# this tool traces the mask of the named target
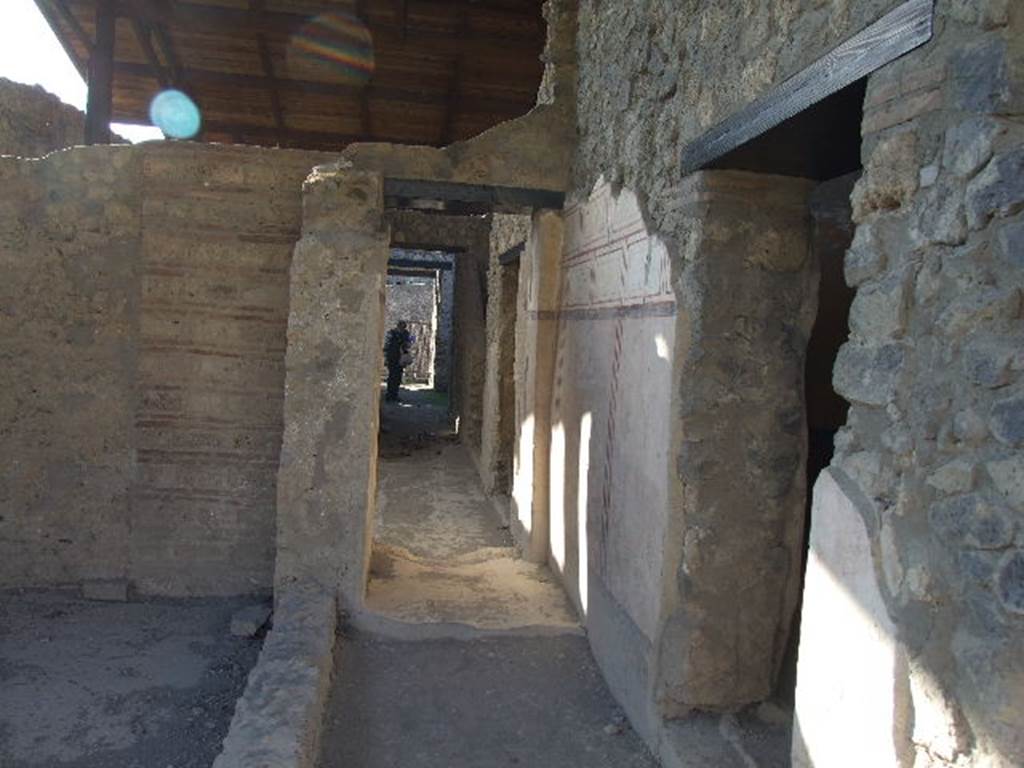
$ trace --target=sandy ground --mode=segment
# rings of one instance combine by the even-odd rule
[[[235,638],[228,631],[232,615],[255,599],[173,600],[108,604],[77,599],[72,592],[0,592],[0,767],[11,768],[208,768],[217,754],[249,672],[258,655],[263,637]]]
[[[653,768],[657,765],[630,727],[603,682],[571,605],[547,567],[519,560],[498,513],[484,492],[467,452],[453,441],[443,400],[429,392],[403,391],[404,403],[383,405],[380,477],[380,514],[365,613],[356,617],[336,646],[336,674],[325,720],[320,768]]]
[[[447,400],[429,389],[402,389],[402,403],[382,403],[378,516],[367,601],[368,611],[407,624],[449,624],[491,631],[528,628],[579,632],[579,622],[565,594],[547,567],[519,559],[506,526],[483,489],[476,469],[464,447],[456,442],[447,413]]]

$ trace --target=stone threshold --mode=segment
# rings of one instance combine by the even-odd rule
[[[739,714],[696,713],[684,719],[663,721],[658,736],[658,743],[652,746],[663,768],[790,768],[791,729],[789,720],[781,709],[771,704]]]
[[[333,672],[333,656],[338,619],[335,597],[320,587],[292,585],[278,590],[274,618],[274,627],[267,636],[257,663],[249,676],[245,692],[239,700],[221,752],[212,768],[312,768],[317,763],[319,742],[328,692]]]

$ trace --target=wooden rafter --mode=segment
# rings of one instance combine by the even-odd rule
[[[265,34],[260,33],[256,36],[263,72],[267,82],[267,89],[271,104],[271,108],[278,134],[278,144],[283,143],[286,128],[285,119],[269,44]],[[265,0],[250,0],[250,10],[258,14],[263,14],[265,10]]]
[[[54,0],[36,0],[36,5],[42,15],[50,26],[57,34],[59,41],[78,72],[85,79],[88,75],[88,58],[91,53],[93,43],[76,19],[71,15],[74,20],[73,27],[60,11]],[[60,34],[66,24],[70,28],[71,34],[85,50],[85,57],[80,53],[65,35]]]
[[[87,52],[91,54],[94,43],[90,36],[88,35],[74,14],[72,14],[64,0],[53,0],[53,5],[62,20],[69,28],[73,34],[85,48]]]
[[[398,0],[399,4],[399,15],[400,35],[403,43],[407,42],[408,34],[408,0]]]
[[[153,6],[136,0],[118,0],[123,15],[137,15],[155,23],[168,24],[184,31],[207,33],[228,30],[238,33],[253,34],[287,35],[296,32],[309,20],[310,12],[268,11],[258,14],[250,8],[234,8],[207,6],[194,3],[178,3],[175,10]],[[419,37],[424,44],[446,47],[460,46],[459,29],[447,29],[434,26],[419,26],[406,22],[405,28],[409,37]],[[482,33],[473,37],[482,46],[494,46],[521,51],[524,47],[533,50],[535,37],[516,33]],[[403,25],[386,22],[386,16],[375,16],[369,27],[377,42],[396,43],[402,40]],[[337,4],[323,8],[337,10]],[[483,7],[476,2],[473,7]]]
[[[455,126],[457,113],[459,109],[460,88],[464,66],[464,51],[461,45],[456,53],[453,65],[452,73],[449,83],[444,126],[441,137],[441,145],[445,146],[451,144],[455,137]],[[457,6],[458,20],[458,39],[464,39],[468,28],[468,12],[466,0],[458,0]]]
[[[115,121],[147,123],[149,99],[156,86],[181,88],[202,107],[204,129],[217,140],[281,145],[333,151],[354,140],[430,144],[457,139],[468,116],[482,128],[519,116],[529,110],[542,69],[536,59],[543,46],[542,22],[533,0],[519,5],[507,0],[434,0],[412,3],[405,0],[234,0],[230,5],[222,0],[34,0],[81,71],[87,72],[95,10],[99,2],[110,2],[121,20],[117,26],[118,57],[111,63],[115,89],[111,111]],[[324,72],[288,68],[280,57],[293,35],[316,12],[343,8],[359,14],[372,33],[379,68],[369,85],[347,83]],[[465,86],[471,71],[477,72],[472,91]]]
[[[151,28],[145,22],[133,17],[132,24],[135,35],[161,88],[169,88],[172,84],[172,79],[167,73],[157,54],[153,45]]]

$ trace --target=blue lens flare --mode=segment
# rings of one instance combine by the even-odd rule
[[[153,125],[161,129],[166,136],[177,139],[189,139],[194,137],[199,133],[202,122],[199,108],[188,95],[178,90],[170,89],[159,93],[152,101],[150,107],[150,119]]]

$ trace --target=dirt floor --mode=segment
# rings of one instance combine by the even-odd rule
[[[356,635],[341,642],[337,655],[338,680],[328,705],[320,768],[642,768],[653,768],[657,765],[607,692],[583,637],[523,638],[498,638],[469,641],[439,640],[409,643]]]
[[[499,513],[484,492],[470,457],[452,435],[444,398],[428,390],[403,390],[403,403],[382,405],[379,515],[366,611],[354,618],[336,646],[336,674],[325,721],[320,768],[630,768],[652,768],[657,765],[626,721],[599,674],[578,619],[562,589],[546,567],[519,559]]]
[[[566,595],[546,567],[519,559],[506,525],[481,486],[479,476],[465,448],[457,442],[447,412],[447,399],[430,389],[402,389],[402,403],[382,403],[378,516],[366,605],[373,614],[410,625],[461,625],[486,630],[534,629],[582,632]]]
[[[115,603],[84,601],[69,593],[46,591],[0,592],[0,766],[10,768],[209,768],[218,753],[238,699],[262,644],[262,633],[244,639],[230,635],[230,621],[235,612],[258,601],[251,599],[186,600]]]

